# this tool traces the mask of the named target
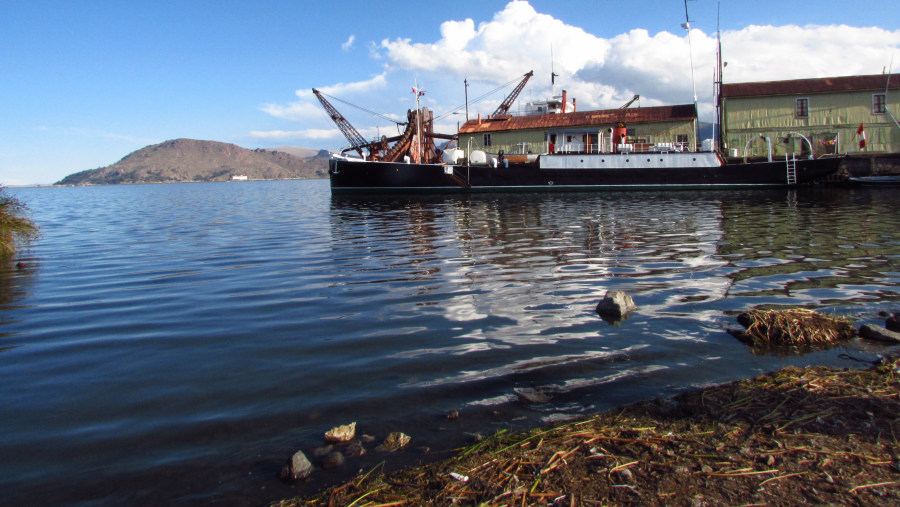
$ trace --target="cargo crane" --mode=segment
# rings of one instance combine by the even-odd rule
[[[351,144],[350,148],[343,149],[342,153],[353,150],[357,151],[363,159],[373,161],[393,162],[400,161],[407,157],[414,163],[432,163],[440,161],[440,155],[435,146],[434,139],[455,139],[456,136],[433,133],[433,112],[427,108],[408,111],[405,131],[398,136],[390,137],[383,136],[378,140],[367,142],[359,132],[328,102],[320,91],[313,88],[313,92],[329,116]],[[421,136],[418,131],[417,125],[422,129]]]
[[[317,89],[313,88],[312,91],[324,108],[331,119],[336,124],[343,134],[351,144],[351,149],[356,150],[364,158],[363,149],[368,144],[362,136],[324,97]]]
[[[632,99],[619,108],[620,109],[626,109],[636,101],[640,99],[640,95],[636,94],[635,94]]]
[[[533,70],[525,74],[523,78],[517,86],[498,107],[491,116],[493,119],[499,115],[504,115],[508,114],[510,108],[515,99],[516,99],[528,81],[533,75]]]

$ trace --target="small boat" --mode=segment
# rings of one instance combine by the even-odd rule
[[[882,176],[849,177],[849,179],[852,183],[864,185],[900,185],[900,175],[884,175]]]

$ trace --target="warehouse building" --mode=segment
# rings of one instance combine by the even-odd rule
[[[722,129],[722,146],[726,154],[733,156],[762,155],[766,149],[765,137],[770,139],[775,156],[794,153],[808,155],[811,149],[814,155],[835,154],[873,154],[900,153],[900,126],[896,123],[900,114],[900,74],[873,75],[730,84],[722,84],[719,104]]]

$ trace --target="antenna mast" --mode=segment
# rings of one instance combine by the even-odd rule
[[[555,73],[554,66],[553,46],[551,42],[551,97],[555,96],[556,92],[555,91],[555,78],[559,75]]]

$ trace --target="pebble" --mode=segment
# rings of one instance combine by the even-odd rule
[[[281,470],[280,477],[287,480],[294,480],[303,479],[309,476],[312,472],[314,468],[313,466],[302,451],[297,451],[292,457],[286,466]]]
[[[331,469],[339,467],[344,463],[345,459],[342,453],[338,451],[335,451],[328,455],[322,463],[322,467],[325,469]]]

